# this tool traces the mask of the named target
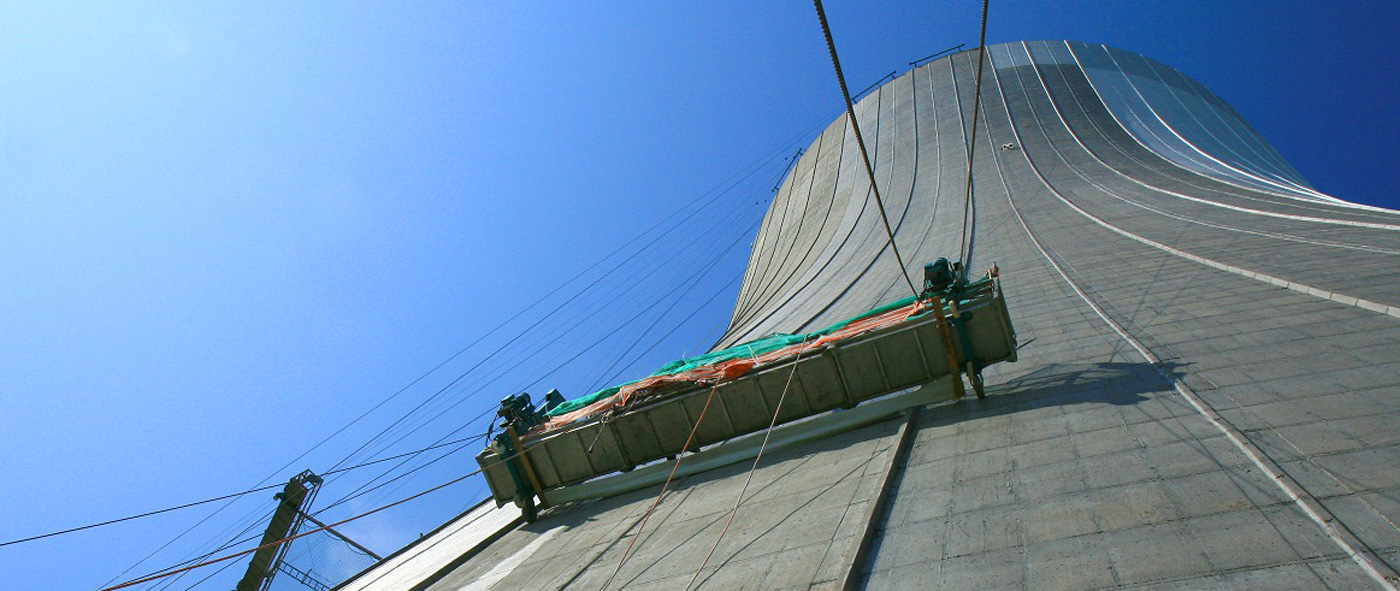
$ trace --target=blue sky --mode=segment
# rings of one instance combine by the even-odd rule
[[[517,388],[577,395],[612,379],[627,379],[708,345],[727,320],[752,232],[788,156],[840,113],[841,102],[810,3],[564,4],[117,3],[13,2],[0,7],[0,453],[0,538],[10,539],[236,491],[307,468],[324,471],[422,401],[431,411],[395,444],[370,448],[359,460],[415,449],[449,434]],[[1179,68],[1225,98],[1320,190],[1351,201],[1400,206],[1391,181],[1400,127],[1396,8],[1391,3],[1258,3],[1254,2],[993,2],[988,42],[1059,38],[1108,43]],[[827,8],[850,84],[858,89],[913,60],[976,37],[977,2],[912,2],[873,6],[833,1]],[[0,549],[0,577],[14,588],[95,589],[211,512],[212,506]],[[344,529],[377,550],[388,552],[481,498],[483,487],[472,481]],[[269,491],[241,500],[127,573],[137,575],[172,563],[272,505]],[[435,485],[473,468],[474,444],[389,487],[328,511],[337,519]],[[277,469],[540,297],[546,300],[287,469]],[[326,485],[321,507],[379,473],[371,468]],[[455,384],[455,379],[541,317],[542,326]],[[566,305],[568,296],[634,251],[627,265]],[[644,231],[673,213],[695,214],[667,234]],[[229,588],[241,563],[200,588]],[[618,249],[622,252],[568,285],[564,281]]]

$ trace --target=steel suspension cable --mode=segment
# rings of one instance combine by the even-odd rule
[[[564,302],[558,305],[548,314],[528,327],[490,355],[478,362],[440,390],[346,456],[337,466],[362,451],[385,433],[405,420],[413,413],[478,368],[506,347],[525,335],[601,282],[660,240],[669,235],[687,221],[712,204],[727,191],[722,191],[662,232],[631,255],[619,262]],[[574,281],[645,236],[684,209],[681,209],[663,219],[588,267],[495,327],[449,358],[393,395],[390,400],[484,339],[541,303]],[[378,409],[387,399],[370,410]]]
[[[224,504],[194,523],[172,538],[106,581],[101,585],[105,586],[125,575],[176,542],[183,538],[202,525],[237,502],[240,497],[230,499]],[[236,520],[213,537],[207,540],[199,546],[208,545],[221,538],[225,532],[230,531],[235,528],[237,523],[250,518],[256,514],[256,510],[240,520]],[[258,482],[258,487],[273,476],[269,475]],[[197,551],[185,554],[186,558],[198,552]],[[252,489],[246,492],[257,492]],[[279,473],[285,467],[278,470]],[[262,491],[269,487],[263,487]]]
[[[679,291],[674,288],[638,312],[638,305],[630,305],[631,302],[644,301],[650,296],[620,283],[613,287],[613,294],[621,291],[622,295],[603,294],[600,299],[616,304],[624,297],[628,297],[629,305],[620,306],[623,311],[632,311],[632,315],[624,320],[616,320],[617,315],[604,321],[599,322],[597,326],[607,326],[616,327],[614,333],[638,320],[661,302]],[[744,217],[742,210],[736,209],[718,219],[705,231],[698,234],[687,244],[678,249],[679,252],[693,252],[702,245],[716,242],[711,237]],[[636,284],[646,283],[650,278],[668,267],[673,267],[676,257],[668,256],[658,256],[655,266],[639,277],[631,279],[631,283]],[[603,306],[592,308],[584,318],[575,321],[574,327],[583,325],[607,311]],[[702,273],[706,272],[720,261],[726,252],[734,247],[735,243],[731,243],[723,251],[711,259]],[[600,344],[601,339],[586,346],[587,351]],[[690,272],[688,280],[693,283],[698,275]],[[748,230],[736,236],[735,241],[741,240]],[[535,384],[528,384],[520,389],[528,388]]]
[[[472,347],[552,295],[620,251],[684,211],[682,208],[670,214],[613,251],[563,283],[557,288],[490,330],[411,382],[320,441],[260,481],[260,485],[319,448],[395,398]],[[765,157],[761,157],[718,184],[705,193],[714,195],[697,209],[702,210],[752,176],[788,149],[790,145],[811,132],[810,128],[801,131]],[[230,506],[238,499],[238,495],[232,495],[228,503],[214,511],[115,576],[104,585],[118,578],[148,560],[204,523]],[[351,459],[357,452],[363,450],[362,446],[332,466],[332,471]],[[244,494],[275,487],[279,485],[247,490]],[[674,223],[672,229],[679,226],[684,220]],[[12,543],[22,542],[27,540],[18,540]],[[377,436],[370,438],[371,443]]]
[[[556,319],[566,318],[566,307],[582,297],[593,293],[592,289],[617,273],[628,263],[645,253],[651,252],[651,248],[716,201],[712,199],[709,203],[691,212],[679,220],[669,229],[651,239],[626,258],[620,261],[562,303],[555,305],[551,311],[469,368],[382,431],[354,453],[358,453],[375,440],[385,436],[397,426],[402,431],[409,432],[435,420],[446,411],[441,411],[426,421],[419,421],[416,427],[410,428],[400,425],[420,411],[429,412],[425,407],[464,382],[467,377],[493,359],[504,354],[525,337],[533,335],[532,331]],[[584,321],[575,321],[562,333],[548,335],[552,342],[558,342],[559,337],[578,328]],[[647,276],[663,269],[666,260],[659,260]],[[585,320],[605,311],[604,307],[593,307]],[[486,383],[493,383],[510,371],[506,369]],[[404,438],[400,437],[392,443],[381,445],[378,449],[383,451]],[[719,219],[713,226],[716,230],[725,225],[723,219]],[[706,234],[700,234],[691,243],[702,241]],[[465,401],[459,400],[447,408],[453,408]],[[474,390],[472,395],[484,389],[484,385]],[[617,290],[623,289],[622,283],[618,282]],[[751,178],[752,173],[739,180]],[[741,212],[737,209],[729,217]],[[729,186],[725,193],[738,184]],[[511,369],[519,365],[517,362]]]
[[[386,403],[391,399],[396,396],[400,394],[408,388],[415,384],[428,375],[445,364],[458,356],[463,352],[471,347],[503,326],[511,320],[518,317],[527,311],[532,307],[547,299],[554,291],[558,291],[559,287],[555,290],[533,303],[529,306],[523,310],[517,313],[516,315],[494,328],[486,334],[479,338],[475,341],[455,354],[447,360],[441,363],[432,370],[416,379],[407,386],[406,386],[399,391],[392,395],[387,399],[365,413],[358,417],[349,424],[339,430],[335,433],[328,437],[316,446],[296,458],[297,459],[303,457],[312,451],[322,443],[329,440],[330,438],[343,431],[355,422],[367,415],[369,413]],[[462,446],[457,449],[452,451],[429,462],[423,466],[413,469],[406,473],[391,479],[388,481],[372,487],[367,490],[363,489],[388,474],[393,472],[398,466],[402,466],[404,462],[400,462],[397,466],[391,468],[383,474],[372,479],[367,483],[352,491],[337,501],[333,503],[329,506],[321,510],[323,511],[328,509],[357,497],[367,494],[384,486],[392,483],[421,469],[425,468],[441,459],[447,455],[451,455],[459,451],[466,446]],[[349,468],[335,468],[324,473],[321,475],[336,475],[347,471],[354,468],[357,468],[380,463],[391,460],[405,457],[406,456],[415,456],[425,451],[442,447],[450,445],[471,439],[477,439],[483,436],[475,436],[454,441],[444,443],[443,440],[460,431],[462,429],[460,428],[455,430],[442,438],[440,438],[428,447],[418,450],[412,452],[408,452],[385,458],[381,458],[377,460],[366,462],[353,466]],[[597,262],[592,265],[588,268],[578,274],[573,278],[566,282],[560,286],[561,288],[576,279],[581,276],[589,270],[596,267],[603,262],[608,258],[620,251],[627,246],[646,235],[649,232],[657,227],[667,219],[671,218],[685,210],[678,210],[677,212],[666,218],[654,225],[650,228],[637,236],[637,237],[617,249],[608,255],[604,257]],[[234,497],[234,501],[239,496],[243,494],[265,490],[282,486],[281,484],[274,484],[250,490],[240,494],[228,495],[219,498],[203,501],[189,505],[201,504],[224,498]],[[695,211],[681,220],[680,220],[674,225],[677,227],[682,223],[701,211],[706,207],[714,202],[718,197],[723,195],[727,190],[717,195],[713,198],[707,203],[703,205]],[[621,265],[626,263],[630,259],[635,257],[635,253],[633,256],[613,267],[612,271],[610,271],[603,276],[599,278],[598,282],[606,278],[613,271],[617,270]],[[491,412],[488,410],[475,418],[467,422],[464,426],[469,425],[482,418]],[[203,555],[203,557],[207,557],[229,546],[229,543],[224,545],[216,548],[212,551]],[[171,540],[171,542],[168,542],[149,555],[141,561],[136,564],[138,564],[149,558],[154,555],[154,553],[166,547],[175,540]],[[358,452],[364,449],[363,444],[360,448],[355,451],[357,452],[353,452],[344,459],[337,463],[336,466],[338,466],[346,460],[347,460]],[[657,236],[653,241],[647,244],[654,244],[656,241],[670,233],[671,229]],[[591,285],[582,290],[575,296],[580,295],[588,290]],[[208,519],[207,517],[194,525],[196,526],[202,523]],[[409,414],[404,417],[401,417],[400,421],[404,418],[406,418],[412,414],[411,410]],[[158,512],[164,512],[175,509],[166,509]],[[186,534],[195,527],[193,525],[190,530],[186,530]],[[644,248],[639,250],[638,254],[646,249]],[[523,333],[517,336],[523,336],[527,333]],[[413,409],[421,408],[422,404],[418,405],[420,406]],[[384,431],[381,431],[380,435],[384,435]],[[745,178],[752,175],[751,171],[750,175],[746,175]],[[466,376],[463,373],[463,375],[458,378]],[[395,425],[390,425],[390,429]],[[374,438],[371,438],[370,442],[372,442]],[[471,373],[469,369],[467,373]],[[175,579],[171,579],[172,583]],[[443,392],[440,389],[439,393]],[[92,526],[87,527],[95,527],[96,525]],[[65,532],[57,532],[60,533],[67,533]],[[123,571],[122,575],[123,574],[127,571]],[[121,576],[121,573],[116,576]],[[447,386],[450,387],[451,383]],[[28,541],[26,540],[19,540],[22,541]],[[592,285],[596,285],[596,282]],[[405,460],[406,463],[409,460]],[[234,542],[235,544],[240,542]],[[131,567],[127,569],[129,571]],[[87,529],[85,528],[79,528],[82,529]],[[479,362],[478,366],[481,364]],[[447,388],[445,386],[444,390]],[[398,441],[396,439],[395,443]],[[294,458],[293,462],[296,460]],[[284,465],[283,469],[286,467]],[[226,505],[224,508],[228,507]],[[209,517],[212,517],[212,513],[211,515]],[[180,534],[183,536],[185,534]],[[238,535],[242,535],[241,533]],[[115,580],[115,576],[113,580]],[[398,439],[401,440],[402,438]],[[222,510],[223,508],[219,509]]]
[[[262,549],[279,546],[300,538],[345,524],[368,516],[421,497],[471,477],[481,470],[477,470],[390,504],[336,522],[324,527],[320,527],[290,536],[249,549],[202,562],[159,574],[133,580],[98,590],[101,591],[111,591],[149,582],[206,566],[219,563],[250,554]]]
[[[431,443],[424,451],[455,445],[456,447],[425,463],[378,485],[365,489],[367,487],[421,455],[413,453],[400,454],[371,462],[367,462],[363,465],[375,464],[394,459],[404,458],[401,461],[338,499],[329,505],[316,511],[316,516],[334,507],[374,491],[428,467],[467,448],[472,442],[485,438],[485,432],[450,441],[444,440],[455,435],[488,414],[488,410]]]
[[[684,294],[687,289],[695,284],[717,265],[720,260],[741,241],[744,236],[754,228],[754,223],[744,230],[724,249],[709,261],[700,273],[695,273],[689,282],[678,285],[656,302],[633,315],[633,318],[621,324],[617,328],[585,347],[579,352],[518,390],[526,390],[564,367],[618,332],[623,327],[638,319],[672,295],[678,293]],[[407,460],[389,469],[317,512],[318,515],[323,512],[357,497],[362,496],[401,479],[443,458],[439,457],[426,464],[367,489],[372,484],[402,466]],[[449,437],[477,420],[490,413],[488,410],[442,438]],[[465,398],[440,412],[444,413],[464,401]],[[478,389],[474,394],[482,390]],[[459,449],[450,453],[456,453]]]
[[[403,465],[407,460],[395,466],[394,466],[347,494],[347,496],[326,507],[322,511],[329,509],[344,502],[372,491],[408,475],[404,474],[393,478],[389,481],[375,486],[367,490],[361,491],[375,482],[391,473]],[[485,389],[485,387],[497,381],[530,358],[518,360],[512,367],[506,369],[486,383],[480,386],[465,397],[458,400],[447,407],[439,410],[436,416],[440,416],[461,404]],[[583,348],[581,352],[560,364],[556,365],[554,369],[537,379],[535,383],[552,374],[597,345],[620,330],[620,326],[624,326],[632,321],[630,320],[623,323],[616,329],[604,337]],[[492,409],[488,409],[480,415],[466,423],[453,432],[459,431],[466,426],[490,414]],[[601,309],[594,309],[586,318],[590,318],[602,311]],[[633,320],[646,312],[649,308],[633,315]],[[521,388],[516,388],[519,390],[527,389],[535,384],[532,383]],[[412,469],[410,472],[415,472],[423,467]],[[430,419],[426,422],[430,422],[436,419]],[[406,433],[400,440],[408,435]],[[387,444],[391,445],[397,441]],[[660,269],[654,269],[653,272]]]
[[[441,442],[423,449],[362,463],[355,466],[341,468],[336,472],[342,472],[399,458],[408,455],[416,455],[426,451],[457,444],[462,445],[430,461],[426,464],[410,470],[390,480],[362,492],[345,497],[318,511],[319,514],[335,506],[379,489],[427,467],[466,448],[472,441],[484,438],[484,433],[446,442]],[[240,538],[259,523],[255,522],[235,536],[233,541],[224,544],[196,558],[188,560],[144,576],[159,574],[190,563],[203,560],[223,550],[262,537],[260,533]],[[193,584],[190,589],[194,588],[231,566],[234,563],[228,563]],[[164,587],[169,587],[190,571],[186,570],[168,579]],[[443,438],[456,433],[456,430]],[[271,516],[270,511],[265,514]]]
[[[641,521],[636,532],[625,549],[614,570],[599,591],[605,591],[616,577],[637,541],[641,536],[649,519],[667,492],[672,481],[685,456],[681,454],[689,449],[719,386],[717,384],[712,386],[704,404],[693,426],[681,451],[677,455],[672,468],[660,491]]]
[[[262,522],[266,522],[275,513],[275,509],[261,511],[261,516],[251,520],[239,531],[231,536],[232,541],[227,541],[202,554],[190,553],[187,558],[178,563],[154,572],[163,572],[186,565],[202,561],[226,549],[261,537],[261,533],[248,534],[259,526]],[[183,578],[183,574],[165,580],[163,584],[157,586],[156,589],[163,589],[171,587]],[[100,585],[104,587],[119,579],[124,573],[112,578]],[[234,529],[236,524],[226,528],[220,535]],[[259,512],[255,510],[251,515],[258,516]]]
[[[747,475],[724,526],[699,567],[685,588],[688,591],[696,582],[718,547],[721,541],[731,526],[754,474],[763,456],[781,412],[782,407],[790,388],[802,355],[807,347],[805,337],[795,356],[792,369],[777,403],[771,420],[750,470]]]
[[[324,511],[334,507],[354,498],[381,488],[386,485],[399,480],[410,473],[415,472],[426,466],[422,466],[413,469],[409,472],[395,477],[386,482],[376,485],[375,483],[391,474],[413,458],[409,458],[390,468],[354,489],[341,498],[330,505],[321,510]],[[485,383],[477,387],[465,396],[449,404],[444,408],[439,408],[432,417],[420,422],[420,426],[425,425],[434,421],[453,409],[472,399],[481,392],[485,390],[487,386],[501,379],[530,359],[530,356],[519,360],[510,366],[500,371],[496,376]],[[479,420],[491,414],[494,409],[488,409],[437,440],[434,445],[457,433]],[[388,448],[412,434],[414,431],[406,431],[392,442],[384,444],[383,448]],[[541,378],[546,377],[561,368],[562,364]],[[588,347],[590,348],[598,344],[597,341]],[[590,316],[602,310],[595,310]],[[451,453],[454,453],[461,450],[455,450]],[[519,388],[521,390],[529,387]],[[503,349],[496,351],[499,353]],[[639,315],[646,312],[642,311]],[[576,354],[574,358],[579,357]],[[573,361],[572,357],[569,361]]]
[[[605,274],[609,275],[625,263],[680,227],[687,221],[711,205],[715,204],[720,198],[734,190],[740,184],[748,180],[777,158],[793,143],[811,131],[806,129],[785,142],[782,146],[755,160],[702,194],[702,198],[706,195],[711,195],[707,200],[703,202],[693,211],[681,219],[676,221],[660,235],[654,238],[630,257],[617,265]],[[663,218],[631,239],[557,287],[505,321],[501,323],[443,362],[405,387],[404,390],[421,380],[488,336],[506,325],[566,286],[639,240],[668,221],[684,212],[687,208],[681,208]],[[583,289],[576,295],[582,295],[603,279],[599,278]],[[366,446],[363,445],[340,462],[343,463]],[[385,400],[370,410],[372,411],[382,406],[389,400]],[[380,436],[371,437],[367,444],[371,443]],[[533,326],[522,332],[529,331]],[[393,395],[397,396],[402,390]],[[384,430],[391,429],[392,425]],[[697,197],[696,202],[701,201]]]
[[[182,566],[201,561],[223,550],[252,540],[261,537],[261,533],[250,535],[243,537],[262,523],[267,521],[275,513],[275,509],[255,509],[242,519],[227,527],[208,541],[205,545],[213,545],[215,541],[223,538],[225,533],[234,530],[241,523],[247,523],[238,533],[231,535],[232,541],[226,541],[201,554],[197,551],[190,552],[179,563],[142,575],[138,578],[169,571]],[[102,583],[99,587],[104,587],[119,579],[137,565],[133,565],[118,575]],[[184,575],[180,575],[167,580],[161,585],[155,588],[169,588]]]
[[[975,216],[973,205],[973,164],[976,145],[980,107],[982,74],[985,61],[986,34],[989,0],[983,0],[978,49],[978,66],[976,71],[974,87],[974,99],[971,134],[967,155],[967,171],[960,253],[964,280],[970,263],[967,259],[971,252],[970,218]]]
[[[665,223],[685,211],[684,207],[665,217],[614,250],[575,275],[468,344],[449,357],[358,416],[291,460],[258,483],[260,485],[299,460],[305,457],[400,395],[480,342],[541,303],[562,289]],[[229,499],[229,503],[217,509],[112,578],[109,583],[149,559],[227,508],[241,496],[251,493],[278,487],[283,485],[279,483],[265,486],[256,486],[243,492],[156,511],[76,528],[0,543],[0,547],[40,539],[167,512],[225,499]],[[751,177],[781,153],[781,147],[764,161],[744,167],[753,169],[746,173],[742,170],[707,192],[715,194],[685,217],[677,221],[650,242],[649,246],[672,232],[692,217],[711,205],[743,181]],[[336,474],[344,471],[337,468],[353,457],[389,429],[398,424],[396,421],[346,456],[322,475]],[[575,296],[580,295],[647,248],[643,247],[637,253],[614,266],[610,271],[589,286],[584,288]],[[386,458],[371,463],[377,463],[393,458]],[[726,184],[730,186],[721,190]]]
[[[207,581],[223,572],[238,563],[229,561],[186,588],[186,591],[191,591]],[[174,584],[174,581],[178,581],[182,575],[193,571],[188,571],[170,579],[173,582],[165,587],[168,588]]]
[[[175,569],[164,569],[154,574],[127,581],[117,585],[102,588],[97,591],[113,591],[173,576],[199,568],[228,561],[263,549],[277,546],[354,521],[373,515],[451,486],[483,472],[487,467],[481,467],[430,488],[382,506],[320,527],[283,538],[283,539],[213,559]],[[493,467],[518,457],[541,444],[537,443],[525,447],[511,455],[499,458],[488,467]]]
[[[694,274],[689,284],[690,288],[679,290],[674,301],[661,309],[651,323],[645,328],[641,330],[639,336],[605,369],[590,383],[588,391],[595,391],[614,379],[638,360],[641,356],[633,358],[619,368],[629,354],[642,343],[641,335],[649,334],[661,321],[665,320],[667,312],[673,310],[685,297],[691,293],[690,289],[698,285],[700,281],[716,269],[725,256],[735,248],[762,220],[754,222],[735,237],[723,250],[698,272]],[[731,284],[738,280],[737,276],[702,304],[707,304],[719,295]],[[664,339],[693,316],[687,315],[673,328],[660,338]],[[661,341],[659,340],[651,346],[653,348]],[[618,373],[610,374],[615,368]],[[642,351],[643,355],[651,349]]]
[[[685,325],[685,321],[691,319],[688,317],[670,328],[667,332],[656,338],[650,346],[625,362],[621,368],[607,378],[604,383],[616,382],[627,368],[631,367],[641,359],[641,357],[655,350],[663,341]],[[736,275],[695,309],[702,309],[713,302],[728,289],[742,278]],[[717,327],[711,331],[710,336],[720,329]]]
[[[846,112],[852,128],[881,218],[889,240],[890,245],[901,273],[913,295],[917,296],[919,292],[910,278],[906,267],[897,245],[879,190],[878,185],[868,153],[860,131],[853,104],[840,64],[830,27],[822,5],[821,0],[814,0],[814,6],[817,13],[846,107]]]
[[[528,389],[559,370],[612,336],[625,326],[640,318],[649,310],[657,306],[668,297],[674,294],[678,294],[682,297],[696,284],[712,270],[716,267],[721,260],[758,224],[755,222],[741,232],[719,253],[712,258],[702,269],[699,273],[694,273],[689,283],[681,284],[672,289],[671,293],[667,294],[647,308],[633,315],[631,319],[619,325],[619,327],[598,340],[583,348],[583,350],[559,364],[553,369],[540,376],[533,382],[517,389],[523,390]],[[385,476],[404,464],[400,463],[384,473],[319,511],[318,514],[357,497],[362,496],[420,470],[428,465],[418,467],[366,490],[361,490],[380,478]],[[470,424],[491,411],[489,410],[466,424]],[[706,301],[711,301],[722,292],[723,288]],[[429,464],[436,462],[442,457],[429,461]],[[731,281],[725,288],[734,283]],[[461,449],[450,452],[455,453]]]
[[[104,526],[161,514],[227,499],[240,497],[251,493],[284,486],[283,483],[249,489],[236,493],[232,493],[198,501],[192,502],[99,522],[11,540],[0,543],[0,547],[13,545]]]
[[[335,507],[401,480],[467,448],[471,440],[423,464],[371,487],[367,486],[402,466],[407,460],[391,468],[379,476],[338,499],[325,507],[314,512],[318,516]],[[475,439],[484,438],[483,434],[467,439]],[[455,431],[449,435],[455,434]]]
[[[27,537],[1,542],[0,547],[8,546],[124,522],[152,516],[228,499],[241,497],[253,493],[283,487],[284,483],[255,487],[243,491],[218,496],[127,516]],[[470,440],[483,438],[481,434],[404,453],[326,472],[321,476],[345,472],[404,457],[423,453],[430,450]]]
[[[315,515],[320,516],[330,509],[355,498],[371,492],[425,468],[448,456],[455,454],[463,449],[474,440],[487,437],[486,433],[471,436],[451,442],[445,442],[450,438],[493,413],[494,409],[488,408],[473,418],[463,423],[453,430],[439,437],[429,445],[434,448],[438,448],[456,444],[456,442],[466,442],[436,458],[430,460],[423,465],[411,469],[380,484],[375,484],[413,460],[416,456],[403,459],[355,488],[327,506],[315,511]]]
[[[678,292],[682,292],[700,278],[704,272],[695,275],[690,284],[679,284],[661,298],[633,316],[637,318],[659,305],[665,299]],[[715,266],[733,247],[737,245],[753,226],[745,230],[718,255],[708,263],[709,268]],[[560,370],[563,366],[577,358],[583,353],[581,352],[528,384],[523,389],[527,389],[537,384],[545,378]],[[621,326],[593,343],[589,348],[596,346],[619,331]]]
[[[323,510],[317,512],[312,516],[317,516],[336,506],[379,491],[379,493],[365,500],[364,505],[372,506],[397,492],[412,481],[409,477],[420,472],[445,459],[469,448],[468,445],[461,445],[422,465],[408,470],[401,474],[351,496],[340,499],[334,505],[329,505]]]
[[[603,341],[617,333],[623,327],[634,321],[656,306],[658,304],[654,303],[652,305],[634,314],[632,318],[618,325],[618,327],[603,337],[584,347],[581,351],[562,363],[558,364],[554,368],[540,376],[533,382],[517,389],[515,390],[524,390],[533,386],[548,376],[553,374],[561,369],[569,363],[575,360],[584,353],[592,349],[602,343]],[[427,424],[454,408],[465,402],[485,389],[485,387],[497,381],[528,359],[527,357],[502,371],[495,377],[478,387],[466,396],[460,399],[446,407],[439,410],[435,416],[422,424]],[[751,226],[742,233],[727,248],[713,259],[706,268],[712,268],[724,254],[733,248],[737,243],[752,227]],[[397,469],[397,465],[379,476],[364,484],[360,487],[348,494],[358,496],[357,494],[360,490]],[[603,308],[595,308],[580,323],[602,312]],[[476,418],[471,420],[467,424],[475,421],[492,412],[489,410]],[[408,436],[409,432],[405,434],[385,447],[390,446]],[[649,272],[643,279],[649,277],[662,268],[658,267]],[[726,225],[722,219],[716,224],[716,228]],[[671,294],[681,290],[683,285],[672,289]],[[704,239],[703,234],[693,242],[698,242]],[[550,313],[552,314],[562,311],[562,307]],[[345,498],[331,505],[334,506],[344,501]],[[454,433],[461,430],[460,426]],[[662,297],[669,297],[670,293]],[[698,275],[693,279],[699,279]],[[732,213],[730,217],[734,217]],[[578,322],[574,326],[578,326]],[[481,362],[476,365],[481,365]]]

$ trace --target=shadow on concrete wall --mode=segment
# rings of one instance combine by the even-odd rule
[[[1088,404],[1136,405],[1149,399],[1147,395],[1172,391],[1172,379],[1181,377],[1185,363],[1169,362],[1157,366],[1147,363],[1102,362],[1087,363],[1049,364],[1033,371],[989,388],[986,399],[967,398],[961,401],[937,407],[935,412],[925,414],[920,427],[948,425],[981,417],[997,416],[1046,407]]]

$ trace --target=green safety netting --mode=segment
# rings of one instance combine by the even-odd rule
[[[800,343],[832,333],[854,322],[912,304],[918,298],[910,296],[875,308],[815,331],[801,334],[776,333],[727,348],[667,363],[648,377],[674,374],[739,358],[756,357],[765,353]],[[578,410],[618,393],[622,387],[635,382],[630,382],[601,390],[592,394],[566,401],[547,411],[545,416],[554,417]]]

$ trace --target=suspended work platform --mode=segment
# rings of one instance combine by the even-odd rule
[[[1015,360],[1017,343],[995,268],[980,280],[965,284],[939,280],[940,273],[947,277],[947,262],[926,266],[925,292],[806,335],[776,335],[668,365],[651,377],[566,403],[553,391],[538,412],[523,393],[503,400],[501,412],[503,431],[476,457],[497,503],[514,502],[533,520],[535,495],[555,499],[559,489],[675,456],[769,428],[771,423],[783,424],[838,409],[851,409],[867,401],[940,380],[948,380],[951,397],[963,396],[963,374],[981,397],[981,370],[992,363]]]

